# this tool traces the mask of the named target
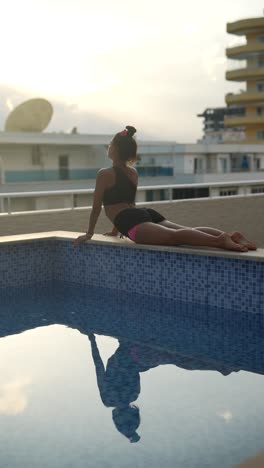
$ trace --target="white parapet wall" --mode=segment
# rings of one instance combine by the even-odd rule
[[[201,199],[181,200],[170,202],[161,202],[145,204],[159,211],[168,219],[175,223],[190,227],[205,226],[215,227],[227,231],[240,230],[251,239],[256,241],[259,247],[264,247],[264,194],[258,194],[247,196],[222,197],[210,199]],[[41,212],[23,213],[9,215],[5,214],[0,215],[0,236],[60,230],[83,232],[87,229],[91,208],[80,208],[72,210],[68,209],[62,210],[49,210]],[[103,209],[96,228],[98,235],[108,231],[111,226],[109,220],[105,217]]]

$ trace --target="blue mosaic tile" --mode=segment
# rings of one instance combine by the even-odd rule
[[[260,307],[260,284],[258,279],[259,277],[260,263],[234,259],[235,260],[224,258],[215,258],[211,257],[208,266],[208,304],[214,306],[225,308],[244,310],[250,310],[253,312],[258,312]]]
[[[207,259],[208,258],[183,254],[174,254],[166,253],[165,260],[163,267],[162,288],[164,297],[185,302],[193,302],[201,304],[207,304]]]
[[[259,293],[260,299],[259,305],[259,308],[261,313],[264,313],[264,263],[259,263],[258,270],[257,269],[258,273]]]
[[[24,242],[26,243],[12,244],[6,244],[1,246],[0,251],[0,287],[2,288],[8,286],[21,286],[46,280],[52,279],[53,275],[54,249],[54,244],[51,242]]]
[[[53,275],[54,279],[57,280],[69,281],[81,284],[83,282],[84,270],[84,262],[85,246],[83,245],[78,248],[74,247],[72,243],[60,241],[56,243],[55,258],[54,264]]]
[[[264,263],[251,261],[214,257],[201,256],[167,252],[125,248],[116,246],[88,244],[76,247],[69,241],[47,240],[21,243],[17,244],[4,244],[0,246],[0,287],[13,286],[21,286],[49,280],[62,281],[110,289],[114,291],[134,293],[144,296],[151,296],[198,305],[214,307],[236,311],[249,311],[253,313],[264,312]]]

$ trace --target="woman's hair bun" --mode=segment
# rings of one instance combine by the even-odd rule
[[[137,131],[135,127],[131,126],[126,126],[126,129],[128,133],[128,136],[133,137],[133,136],[136,132]]]

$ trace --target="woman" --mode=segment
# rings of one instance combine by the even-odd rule
[[[135,202],[138,180],[137,170],[131,166],[136,159],[137,151],[137,145],[133,136],[137,130],[133,127],[127,125],[126,129],[116,134],[109,145],[108,156],[113,162],[112,168],[102,169],[97,174],[92,211],[90,217],[88,230],[86,234],[78,237],[75,241],[76,245],[91,239],[103,204],[106,215],[113,225],[113,230],[106,235],[116,236],[118,232],[139,244],[166,245],[174,246],[183,245],[212,247],[243,252],[250,250],[256,250],[256,244],[247,240],[240,232],[229,234],[214,228],[204,227],[191,228],[172,223],[155,210],[147,208],[135,208]]]

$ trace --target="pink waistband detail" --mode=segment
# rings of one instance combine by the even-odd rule
[[[139,225],[137,225],[135,226],[128,231],[128,236],[131,240],[135,242],[136,232]]]

